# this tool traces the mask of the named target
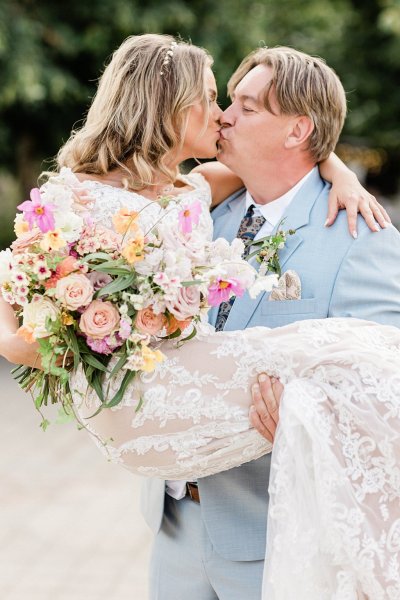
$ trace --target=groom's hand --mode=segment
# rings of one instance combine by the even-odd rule
[[[261,374],[258,378],[258,382],[252,386],[252,394],[253,404],[250,408],[249,418],[252,425],[259,433],[269,441],[273,443],[279,419],[279,405],[284,388],[280,381],[265,374]]]

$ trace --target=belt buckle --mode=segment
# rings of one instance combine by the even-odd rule
[[[193,502],[200,503],[200,497],[197,482],[186,482],[186,488],[187,494]]]

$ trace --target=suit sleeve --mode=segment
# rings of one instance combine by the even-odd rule
[[[352,317],[400,327],[400,233],[391,226],[377,233],[370,233],[367,229],[363,228],[357,240],[352,243],[342,262],[335,281],[328,314],[329,317]]]

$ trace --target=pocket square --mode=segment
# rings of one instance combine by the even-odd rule
[[[297,273],[292,270],[288,270],[279,278],[277,286],[274,287],[271,292],[268,299],[271,301],[296,300],[301,299],[301,282],[299,277]]]

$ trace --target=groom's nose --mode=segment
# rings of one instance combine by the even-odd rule
[[[234,116],[231,104],[222,114],[220,118],[221,126],[224,127],[229,127],[233,125],[234,123]]]

